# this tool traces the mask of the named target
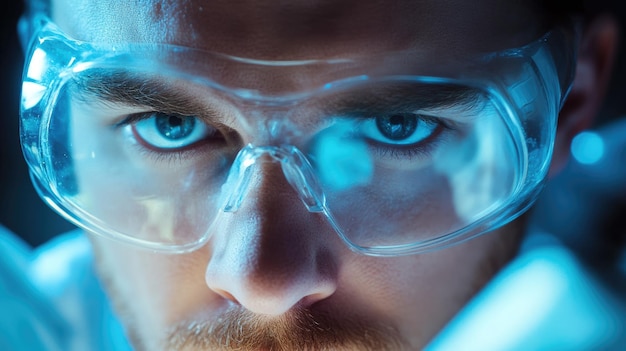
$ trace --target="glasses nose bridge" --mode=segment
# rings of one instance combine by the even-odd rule
[[[257,145],[282,145],[286,144],[293,145],[305,132],[292,119],[292,114],[302,108],[302,104],[306,97],[291,98],[259,99],[239,96],[238,108],[240,113],[240,120],[251,137],[249,143]],[[264,147],[257,147],[269,154],[275,154],[276,157],[281,152],[268,150]],[[262,152],[258,149],[255,153]]]
[[[325,212],[325,196],[314,173],[311,165],[299,149],[292,145],[270,146],[254,146],[249,144],[240,151],[234,161],[226,181],[222,187],[222,193],[225,197],[222,208],[223,212],[237,212],[249,189],[255,165],[262,163],[280,163],[283,174],[288,182],[296,192],[309,212]]]

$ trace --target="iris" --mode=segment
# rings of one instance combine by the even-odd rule
[[[192,117],[184,117],[172,116],[164,114],[158,113],[155,118],[157,128],[161,135],[171,140],[176,140],[184,138],[189,136],[193,131],[196,123],[196,119]]]
[[[376,118],[376,126],[383,135],[391,140],[401,140],[405,139],[413,134],[417,127],[417,117],[413,114],[393,114],[393,115]]]

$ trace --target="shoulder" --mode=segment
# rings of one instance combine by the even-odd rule
[[[92,266],[92,255],[89,243],[85,236],[80,231],[73,231],[57,237],[45,244],[32,251],[28,272],[30,280],[50,297],[54,299],[66,293],[70,289],[79,284],[83,285],[95,283]]]
[[[623,330],[626,326],[626,311],[623,299],[615,294],[604,281],[571,251],[546,233],[533,233],[534,243],[528,243],[524,250],[460,311],[430,344],[427,350],[451,350],[464,349],[469,345],[476,350],[547,350],[556,348],[566,350],[625,350],[626,340],[625,335],[609,332]]]
[[[0,226],[0,308],[3,312],[0,316],[0,329],[3,333],[0,337],[0,349],[5,350],[43,349],[48,350],[62,350],[67,346],[63,341],[67,339],[70,329],[66,322],[38,287],[30,280],[29,271],[32,256],[32,252],[28,245],[12,234],[5,228]]]
[[[11,323],[17,318],[22,320],[21,327],[13,323],[13,334],[9,333],[11,340],[7,347],[0,342],[0,350],[9,350],[38,349],[45,350],[92,350],[97,351],[120,350],[129,350],[122,328],[112,312],[108,301],[94,272],[92,251],[89,241],[81,231],[75,231],[61,235],[34,250],[0,226],[0,300],[5,301],[9,298],[13,307],[10,313],[0,317],[0,328],[5,332],[4,323]],[[25,330],[29,330],[28,334],[24,335]]]

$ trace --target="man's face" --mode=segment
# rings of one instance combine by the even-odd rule
[[[155,350],[171,348],[194,349],[244,348],[257,349],[417,349],[423,346],[516,251],[521,231],[519,221],[490,234],[447,249],[424,254],[390,258],[370,257],[351,252],[330,226],[308,211],[291,191],[281,172],[268,168],[254,174],[258,178],[240,210],[227,216],[215,227],[207,244],[194,252],[174,255],[158,254],[93,236],[99,272],[137,349]],[[267,60],[292,60],[349,57],[418,48],[437,58],[495,51],[528,43],[543,31],[530,8],[521,1],[351,1],[260,2],[256,1],[147,1],[122,3],[84,0],[57,0],[53,2],[53,19],[69,34],[82,40],[104,42],[145,42],[177,44],[242,57]]]

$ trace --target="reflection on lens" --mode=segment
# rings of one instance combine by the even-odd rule
[[[246,169],[263,157],[270,157],[281,163],[285,176],[310,211],[326,212],[332,224],[354,245],[369,248],[409,245],[434,239],[465,228],[499,208],[511,196],[518,182],[519,157],[504,116],[486,92],[470,87],[452,87],[448,84],[403,81],[399,83],[370,84],[365,88],[336,93],[332,105],[323,95],[294,107],[293,116],[323,116],[321,123],[291,123],[295,144],[247,146],[248,157],[236,157],[237,162],[252,162],[233,167],[232,147],[226,146],[226,140],[208,120],[194,115],[156,111],[157,107],[138,108],[135,101],[123,101],[124,94],[101,93],[84,83],[69,86],[72,94],[60,94],[61,101],[56,105],[54,125],[64,130],[68,140],[58,140],[55,147],[63,146],[68,159],[57,158],[75,184],[74,193],[66,196],[82,216],[107,227],[110,232],[157,245],[182,246],[205,239],[212,224],[224,207],[223,199],[229,198],[229,192],[249,185],[224,184],[231,169]],[[220,92],[169,77],[158,76],[159,87],[185,87],[191,91],[203,91],[207,100],[217,105],[221,98]],[[380,101],[378,90],[392,87],[397,93]],[[372,97],[356,99],[347,96],[367,91]],[[223,144],[199,143],[219,140]]]
[[[410,136],[415,130],[417,126],[417,119],[415,115],[401,114],[393,114],[393,115],[376,118],[376,124],[381,133],[386,137],[392,140],[403,140]]]

